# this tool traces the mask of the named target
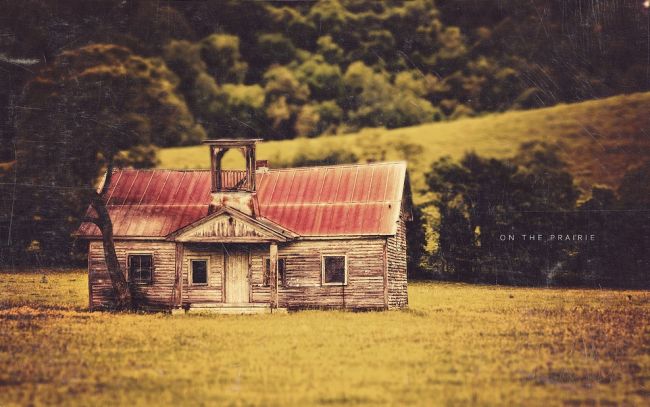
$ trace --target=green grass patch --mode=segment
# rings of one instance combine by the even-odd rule
[[[48,268],[34,268],[27,271],[21,270],[10,272],[0,270],[0,309],[13,308],[24,306],[41,309],[88,310],[88,286],[87,271],[81,269],[77,270]]]
[[[0,302],[0,405],[53,404],[78,405],[353,405],[506,405],[609,404],[645,405],[650,401],[648,387],[650,368],[650,293],[637,291],[539,289],[436,283],[411,283],[409,311],[351,313],[332,311],[311,311],[280,315],[224,316],[89,313],[83,310],[87,300],[85,275],[80,271],[48,273],[41,269],[36,273],[0,274],[3,293]]]
[[[616,187],[627,170],[645,161],[650,154],[650,93],[639,93],[574,104],[562,104],[548,108],[525,111],[515,111],[447,122],[443,122],[390,130],[382,129],[368,129],[353,135],[322,136],[317,138],[264,142],[258,148],[258,158],[270,160],[272,167],[274,162],[289,162],[300,152],[312,150],[322,151],[335,147],[349,149],[363,158],[363,149],[386,147],[386,160],[407,159],[411,170],[412,180],[416,189],[425,188],[423,174],[429,169],[432,162],[445,155],[459,158],[466,152],[472,150],[481,155],[499,158],[512,156],[523,142],[538,140],[559,146],[563,158],[570,164],[570,168],[582,188],[588,191],[592,184],[602,184]],[[161,168],[209,168],[209,153],[205,146],[162,149],[159,155]],[[391,146],[400,142],[422,146],[422,153],[405,157]],[[237,156],[233,154],[225,157],[233,162]],[[417,194],[416,201],[423,198]]]

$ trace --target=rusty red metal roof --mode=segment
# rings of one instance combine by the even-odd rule
[[[256,173],[257,195],[260,216],[303,237],[329,236],[390,235],[395,234],[406,181],[406,164],[402,162],[394,162],[269,170]],[[107,195],[107,206],[113,223],[114,237],[145,238],[162,238],[208,215],[208,209],[211,199],[211,183],[209,170],[137,170],[128,169],[114,171]],[[83,223],[76,233],[81,236],[92,237],[100,236],[97,227],[89,223]]]

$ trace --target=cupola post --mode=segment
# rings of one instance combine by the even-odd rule
[[[230,207],[251,216],[256,217],[256,181],[255,177],[256,169],[256,144],[261,139],[210,139],[203,142],[209,146],[211,167],[211,186],[212,202],[209,209],[211,213],[223,207]],[[245,160],[245,169],[224,169],[222,159],[230,149],[240,151]]]

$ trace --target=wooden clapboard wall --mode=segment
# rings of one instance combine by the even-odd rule
[[[372,238],[368,239],[356,239],[309,241],[302,241],[280,244],[278,256],[286,261],[286,286],[279,286],[278,290],[280,307],[292,309],[313,308],[378,309],[386,308],[384,293],[384,249],[386,240],[381,238]],[[252,302],[270,302],[270,288],[263,285],[263,276],[266,259],[269,255],[268,248],[256,246],[251,253]],[[322,255],[347,255],[347,286],[330,286],[322,284]]]
[[[292,309],[319,308],[369,309],[403,308],[407,305],[405,217],[401,215],[397,235],[387,238],[296,241],[279,245],[279,257],[286,260],[286,285],[278,287],[279,307]],[[219,303],[224,301],[223,291],[224,277],[224,253],[222,244],[204,244],[186,243],[180,252],[183,258],[179,259],[182,278],[182,304],[186,306],[199,303]],[[152,307],[169,308],[179,304],[175,283],[176,261],[176,243],[157,241],[115,241],[116,249],[122,268],[127,271],[127,257],[129,253],[152,253],[154,258],[153,284],[137,286],[137,300],[139,304]],[[90,293],[91,309],[109,308],[112,304],[113,292],[104,261],[101,241],[91,241],[89,251]],[[246,245],[250,250],[250,301],[254,303],[270,303],[270,287],[264,285],[265,259],[269,257],[269,247],[265,244]],[[347,286],[322,285],[322,255],[345,255],[347,259]],[[190,259],[208,259],[208,284],[199,286],[190,284]]]
[[[183,304],[199,303],[203,302],[216,303],[223,301],[222,292],[224,272],[224,258],[223,249],[220,245],[214,244],[210,245],[206,244],[184,244],[182,264],[182,292]],[[208,285],[190,285],[190,261],[193,259],[208,259]]]
[[[387,300],[389,309],[394,309],[405,308],[408,304],[407,265],[406,221],[407,214],[403,209],[400,214],[396,235],[388,237],[386,244],[387,268],[388,285]]]
[[[123,271],[127,274],[128,270],[127,258],[129,254],[153,254],[153,275],[151,284],[138,284],[133,286],[134,301],[140,306],[162,308],[169,308],[171,303],[174,299],[176,247],[174,242],[154,241],[115,241],[115,247],[117,256]],[[89,241],[89,298],[91,310],[111,308],[114,304],[114,294],[105,262],[102,241]]]

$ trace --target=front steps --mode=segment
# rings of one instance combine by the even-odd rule
[[[190,304],[189,309],[176,309],[172,310],[172,315],[185,314],[228,314],[232,315],[253,314],[287,313],[286,308],[271,309],[270,304],[258,303],[195,303]]]

